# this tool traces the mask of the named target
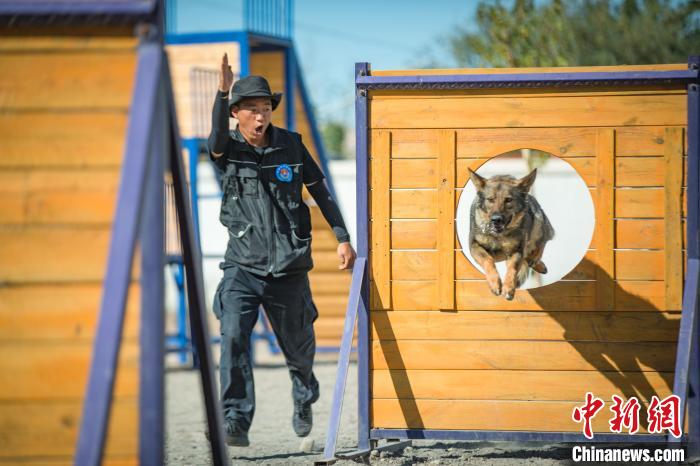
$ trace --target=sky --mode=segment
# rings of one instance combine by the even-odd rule
[[[350,125],[354,122],[354,63],[368,61],[373,69],[401,69],[422,67],[432,59],[453,67],[444,38],[458,27],[472,29],[477,0],[295,0],[293,38],[306,86],[314,105],[317,121],[335,120]],[[205,32],[242,29],[242,0],[169,0],[168,5],[175,5],[177,10],[177,32]]]

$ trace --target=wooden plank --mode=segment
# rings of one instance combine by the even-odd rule
[[[437,250],[392,250],[392,275],[395,280],[438,280],[438,255]],[[456,249],[454,258],[455,266],[455,279],[460,280],[484,280],[484,275],[470,262],[461,249]],[[592,268],[582,262],[569,274],[573,277],[567,279],[586,280],[591,280],[595,278],[590,269]]]
[[[6,343],[51,340],[93,342],[102,292],[102,283],[81,284],[73,283],[49,285],[0,286],[0,341]],[[139,284],[132,284],[129,289],[123,335],[128,340],[135,340],[138,335],[139,326],[140,288]]]
[[[3,439],[3,447],[0,451],[0,460],[9,460],[19,457],[32,457],[73,455],[77,441],[82,400],[69,400],[71,401],[6,403],[0,404],[0,435]],[[138,401],[133,398],[118,398],[113,402],[105,450],[105,455],[130,455],[138,450]]]
[[[616,218],[663,218],[664,214],[664,193],[663,188],[631,188],[627,189],[615,189],[615,212]]]
[[[664,157],[623,157],[615,159],[615,185],[619,187],[656,187],[664,185]]]
[[[564,157],[563,160],[571,165],[581,177],[588,187],[596,186],[596,159],[592,157]],[[456,187],[461,188],[465,186],[469,180],[469,174],[468,169],[477,170],[482,164],[486,163],[489,159],[472,159],[464,158],[457,160],[457,176]]]
[[[127,36],[106,35],[104,29],[101,35],[74,35],[68,36],[52,35],[46,30],[43,35],[14,35],[4,34],[0,42],[0,52],[21,52],[27,54],[53,52],[80,52],[93,50],[98,50],[104,53],[115,51],[135,51],[138,45],[138,38],[131,34]],[[15,34],[19,31],[15,30]]]
[[[437,158],[437,136],[438,132],[435,130],[411,129],[400,130],[392,131],[392,157],[396,159],[401,158]]]
[[[664,273],[665,291],[665,309],[672,310],[678,310],[682,308],[683,279],[682,226],[682,216],[681,203],[683,171],[683,130],[679,128],[667,128],[665,132],[664,175],[665,198],[664,207],[664,241],[665,263]]]
[[[437,249],[437,220],[392,220],[391,225],[391,242],[393,250],[402,249]]]
[[[373,369],[412,369],[451,370],[455,369],[484,370],[544,370],[607,371],[638,372],[649,371],[674,372],[675,342],[596,342],[528,341],[470,340],[443,341],[437,340],[372,340],[372,363]]]
[[[438,185],[438,159],[393,159],[391,162],[391,189],[402,188],[436,188]],[[376,159],[372,159],[372,163],[375,163]]]
[[[616,282],[615,311],[653,311],[664,310],[665,304],[665,286],[663,281],[645,281],[637,280],[631,281],[621,280]]]
[[[390,194],[391,198],[391,219],[437,219],[437,190],[433,189],[425,190],[392,190]]]
[[[3,208],[0,212],[0,224],[33,224],[110,225],[113,217],[120,174],[118,169],[110,167],[106,168],[83,170],[22,170],[0,171],[0,192],[3,198]]]
[[[68,167],[119,167],[123,156],[127,117],[126,110],[105,111],[101,110],[83,110],[79,112],[67,112],[51,113],[50,117],[39,117],[34,113],[20,113],[0,112],[0,167],[38,167],[45,168]]]
[[[0,281],[15,283],[39,283],[43,282],[68,283],[83,281],[101,281],[104,275],[111,230],[107,228],[60,229],[54,228],[33,227],[21,229],[0,229]],[[138,261],[134,261],[134,278],[138,277],[139,266]]]
[[[371,206],[372,211],[371,218],[371,273],[377,289],[379,300],[378,304],[384,309],[391,309],[391,242],[390,221],[393,198],[390,188],[391,172],[391,133],[387,131],[373,131],[371,137],[371,152],[372,164],[370,176],[371,184]]]
[[[403,128],[445,128],[526,127],[583,127],[655,125],[685,125],[687,100],[684,94],[657,94],[651,95],[591,96],[583,95],[567,97],[522,97],[515,95],[507,95],[485,99],[457,96],[428,98],[402,99],[392,98],[374,99],[370,111],[370,119],[374,128],[398,129]]]
[[[73,466],[74,462],[71,456],[63,455],[65,456],[58,456],[35,458],[37,457],[17,458],[12,458],[13,463],[3,463],[3,466],[10,464],[14,466]],[[139,462],[136,451],[129,455],[113,455],[109,456],[105,455],[103,459],[102,466],[138,466]]]
[[[599,310],[611,310],[614,302],[615,257],[614,252],[614,198],[615,174],[614,169],[615,165],[615,133],[613,129],[599,129],[597,135],[596,201],[595,205],[596,213],[596,237],[597,241],[595,247],[597,251],[596,303]]]
[[[615,243],[618,248],[625,249],[641,248],[642,249],[663,249],[665,244],[664,235],[664,221],[659,219],[617,219],[615,222]]]
[[[485,281],[457,281],[455,285],[456,289],[456,310],[540,310],[544,309],[555,310],[595,310],[595,282],[560,282],[541,288],[529,290],[518,290],[513,301],[508,301],[500,297],[494,296],[489,291]],[[437,283],[433,281],[410,281],[392,281],[392,301],[394,310],[437,310]]]
[[[393,280],[438,280],[439,254],[437,250],[406,251],[394,250],[392,254],[391,268]]]
[[[535,311],[539,310],[558,311],[589,311],[602,310],[596,306],[595,290],[595,282],[585,281],[562,281],[540,288],[528,290],[517,290],[514,301],[508,301],[490,294],[485,281],[464,280],[456,282],[456,310],[490,310]],[[665,291],[663,281],[629,280],[620,280],[615,282],[615,293],[614,310],[619,311],[658,311],[664,308]],[[426,310],[437,310],[437,285],[435,281],[422,280],[418,281],[401,280],[392,282],[392,309],[409,311]]]
[[[124,111],[128,110],[131,99],[136,60],[135,51],[117,51],[106,54],[99,51],[86,51],[81,53],[40,53],[28,55],[4,53],[0,55],[0,68],[4,70],[0,78],[0,86],[3,90],[2,108],[6,111],[11,110],[101,109],[118,109]]]
[[[70,343],[60,342],[12,344],[5,342],[0,346],[0,403],[15,403],[31,401],[41,401],[50,403],[58,399],[80,399],[84,396],[92,354],[92,341]],[[116,397],[138,397],[138,383],[139,349],[137,340],[122,344],[119,359],[114,393]]]
[[[348,297],[337,294],[332,295],[314,295],[313,300],[318,310],[320,318],[327,316],[344,316],[346,311],[347,301]]]
[[[665,262],[665,251],[661,250],[618,250],[614,252],[615,276],[617,280],[664,280]]]
[[[583,400],[575,402],[553,402],[496,401],[468,400],[413,400],[373,399],[372,404],[372,417],[371,424],[373,428],[414,428],[437,429],[475,430],[529,431],[548,432],[575,432],[581,435],[582,425],[573,421],[571,415],[574,408],[583,405]],[[592,419],[593,432],[609,433],[610,412],[605,409]],[[639,433],[644,432],[644,428],[640,426]]]
[[[437,244],[438,262],[438,285],[439,307],[444,310],[452,310],[455,305],[455,214],[455,152],[456,136],[454,131],[440,131],[438,138],[438,228]]]
[[[615,220],[615,243],[617,248],[624,249],[664,249],[664,222],[660,219],[638,219],[620,218]],[[437,249],[437,222],[433,220],[406,220],[398,219],[392,221],[392,249]],[[591,245],[595,245],[595,233]],[[465,276],[457,278],[471,278]]]
[[[496,370],[373,370],[370,378],[372,385],[371,391],[374,399],[395,399],[478,400],[569,401],[581,402],[586,396],[586,392],[591,392],[604,400],[611,401],[613,394],[620,396],[630,388],[636,388],[635,393],[647,402],[653,394],[662,399],[670,394],[674,376],[673,372],[647,372],[626,374],[623,380],[618,372],[576,371],[518,371]]]
[[[375,340],[523,340],[570,341],[635,342],[653,341],[658,342],[677,342],[680,317],[680,313],[622,312],[577,312],[555,311],[542,312],[508,311],[497,312],[487,311],[461,311],[453,313],[446,313],[431,311],[374,311],[370,312],[371,338]]]
[[[595,130],[590,128],[485,128],[483,129],[461,129],[457,131],[457,158],[490,158],[508,152],[525,148],[532,148],[544,151],[559,157],[595,157]]]
[[[630,127],[621,127],[616,130],[616,157],[662,156],[664,152],[665,136],[665,129],[663,126],[655,127],[634,126]]]
[[[309,278],[312,290],[314,296],[323,295],[345,295],[349,294],[351,283],[351,274],[347,273],[344,271],[338,271],[334,273],[330,272],[315,272],[313,271],[309,273]]]

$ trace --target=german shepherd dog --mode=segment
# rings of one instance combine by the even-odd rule
[[[469,247],[472,256],[485,271],[487,283],[494,294],[503,296],[506,300],[513,300],[516,289],[527,279],[530,268],[542,274],[547,273],[547,268],[541,260],[546,243],[554,237],[554,230],[546,215],[537,201],[529,192],[536,178],[537,170],[520,179],[507,175],[499,175],[486,179],[469,169],[471,179],[477,189],[477,196],[471,205]],[[507,261],[506,273],[502,284],[494,262]]]

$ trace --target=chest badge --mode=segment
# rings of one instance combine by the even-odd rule
[[[291,167],[287,164],[282,164],[277,167],[275,173],[276,177],[279,181],[287,183],[291,182],[293,177],[293,173]]]

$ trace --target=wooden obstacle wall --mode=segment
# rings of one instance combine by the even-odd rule
[[[415,91],[401,90],[373,90],[369,92],[370,164],[370,358],[371,428],[384,428],[580,432],[582,426],[571,421],[572,408],[583,403],[587,390],[609,402],[614,393],[626,398],[637,396],[644,405],[654,393],[662,398],[671,394],[683,287],[686,154],[684,135],[686,123],[686,92],[684,88],[651,87],[637,88],[516,89]],[[455,233],[455,210],[470,168],[475,169],[495,155],[521,148],[539,149],[560,157],[573,166],[589,187],[595,207],[595,234],[584,259],[562,281],[538,289],[517,291],[513,302],[491,295],[483,276],[465,257]],[[466,73],[516,73],[559,71],[612,71],[686,69],[686,64],[648,67],[610,67],[565,69],[372,71],[373,76]],[[596,432],[608,432],[608,409],[593,420]]]
[[[84,29],[74,26],[68,32],[59,28],[26,30],[17,28],[2,31],[0,39],[0,166],[0,440],[0,464],[72,465],[98,314],[117,191],[136,62],[136,42],[130,29]],[[104,465],[124,465],[137,463],[138,435],[138,372],[139,284],[134,280],[130,292]]]

